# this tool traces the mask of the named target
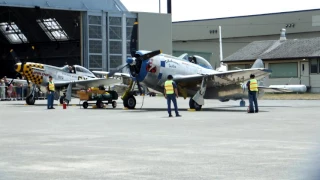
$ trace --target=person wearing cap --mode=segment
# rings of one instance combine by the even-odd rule
[[[52,79],[52,76],[49,76],[49,79],[47,87],[48,96],[47,99],[47,108],[50,109],[56,109],[53,106],[54,97],[55,87],[54,83]]]
[[[176,98],[178,98],[178,94],[177,87],[176,83],[172,80],[173,78],[173,76],[172,75],[168,75],[167,80],[164,85],[165,85],[164,94],[164,95],[167,100],[167,105],[169,117],[172,117],[171,110],[171,101],[173,102],[175,109],[176,118],[177,117],[181,117],[181,116],[178,111],[177,103]]]
[[[250,79],[247,83],[248,90],[249,102],[249,109],[248,113],[254,113],[254,112],[258,113],[259,109],[258,108],[257,98],[258,86],[257,80],[255,79],[255,75],[253,74],[250,75]],[[255,107],[254,109],[253,107],[253,102]]]

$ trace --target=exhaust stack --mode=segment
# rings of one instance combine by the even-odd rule
[[[282,28],[284,29],[281,29],[280,37],[280,41],[285,41],[286,39],[286,29]]]

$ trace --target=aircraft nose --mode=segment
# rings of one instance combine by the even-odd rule
[[[21,68],[21,63],[16,63],[14,66],[14,68],[16,72],[20,72]]]

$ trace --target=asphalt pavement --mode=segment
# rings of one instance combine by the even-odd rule
[[[36,101],[36,105],[32,106],[25,105],[25,101],[0,102],[0,180],[14,180],[75,179],[79,180],[90,179],[179,179],[183,180],[210,179],[254,180],[271,179],[283,180],[310,179],[320,169],[319,156],[320,105],[319,101],[309,100],[259,100],[260,112],[253,114],[246,114],[246,107],[239,107],[239,101],[222,102],[215,100],[207,100],[201,112],[188,111],[188,100],[178,99],[179,110],[182,117],[169,118],[166,109],[166,100],[162,97],[137,97],[137,108],[133,110],[124,110],[120,98],[117,106],[114,110],[110,105],[105,109],[84,109],[76,105],[80,102],[76,99],[71,100],[72,104],[65,109],[61,106],[55,106],[55,110],[46,110],[46,100]]]

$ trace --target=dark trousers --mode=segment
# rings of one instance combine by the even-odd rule
[[[171,115],[171,101],[173,102],[175,110],[175,114],[178,115],[179,115],[178,110],[176,98],[176,95],[174,94],[167,94],[167,103],[168,107],[167,111],[168,109],[168,114]]]
[[[254,91],[250,91],[249,94],[249,111],[251,112],[255,112],[256,111],[257,112],[259,111],[258,106],[256,93],[258,92]],[[253,106],[253,102],[255,106],[255,111],[254,110]]]
[[[47,106],[48,110],[49,108],[53,108],[54,94],[54,92],[50,91],[48,92],[47,101]]]

